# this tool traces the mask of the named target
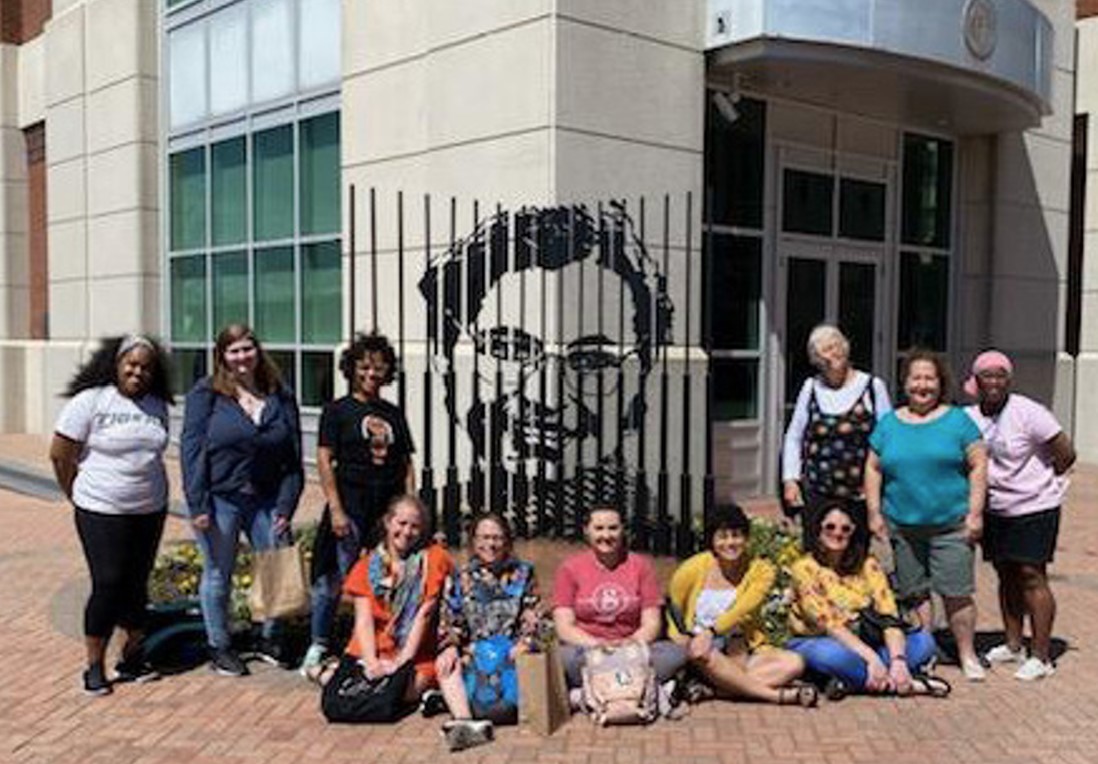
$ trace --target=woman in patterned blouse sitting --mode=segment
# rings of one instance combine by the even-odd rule
[[[936,651],[933,638],[926,630],[910,630],[899,617],[895,598],[879,562],[867,551],[864,516],[840,500],[828,502],[811,521],[808,552],[790,567],[795,599],[789,621],[793,637],[785,646],[803,657],[809,670],[830,678],[829,695],[846,692],[947,695],[949,687],[944,681],[925,672]]]
[[[454,719],[443,724],[443,733],[452,752],[488,742],[493,738],[493,723],[512,723],[516,720],[518,700],[514,656],[527,649],[537,633],[541,617],[540,604],[533,564],[512,557],[512,531],[505,518],[493,511],[477,516],[469,528],[471,553],[467,562],[456,569],[447,583],[440,612],[440,652],[436,661],[440,690]]]

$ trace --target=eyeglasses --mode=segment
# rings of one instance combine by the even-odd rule
[[[822,525],[822,528],[825,532],[838,535],[851,535],[854,530],[854,526],[849,524],[843,524],[831,522],[827,522]]]
[[[478,541],[490,542],[505,543],[507,539],[506,536],[498,534],[483,534],[477,533],[473,538]]]

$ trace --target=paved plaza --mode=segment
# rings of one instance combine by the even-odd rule
[[[107,698],[86,698],[78,686],[84,659],[79,626],[88,582],[68,506],[0,490],[0,761],[101,762],[262,762],[266,764],[304,764],[308,762],[432,762],[451,758],[456,762],[573,762],[590,764],[707,762],[769,764],[875,762],[969,762],[987,764],[1080,764],[1098,762],[1098,659],[1092,645],[1098,637],[1098,468],[1078,467],[1064,516],[1053,580],[1060,607],[1056,635],[1068,643],[1056,676],[1040,684],[1022,685],[1001,669],[981,685],[965,685],[954,667],[940,669],[955,687],[949,700],[851,698],[810,711],[739,703],[712,703],[695,708],[687,719],[644,728],[597,729],[579,717],[549,739],[502,728],[496,744],[453,756],[445,751],[435,722],[413,717],[389,727],[332,727],[319,715],[317,691],[294,673],[254,664],[252,677],[230,680],[203,668],[142,686],[123,685]],[[22,463],[43,472],[45,439],[33,436],[0,436],[0,462]],[[981,563],[978,576],[981,631],[998,629],[993,572]],[[165,537],[185,537],[189,532],[183,521],[170,519]],[[304,517],[316,513],[318,497],[314,486],[307,495]]]

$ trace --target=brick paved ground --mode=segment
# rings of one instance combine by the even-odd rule
[[[214,676],[204,668],[144,686],[122,686],[109,698],[87,698],[77,689],[83,664],[79,625],[86,574],[67,507],[0,492],[0,760],[76,762],[252,762],[299,764],[312,761],[425,762],[447,757],[433,723],[414,717],[389,728],[338,728],[326,726],[318,715],[316,692],[292,673],[256,666],[254,676],[238,680]],[[504,729],[497,744],[454,756],[453,761],[622,763],[627,762],[765,762],[769,764],[950,761],[995,764],[1082,764],[1098,761],[1098,660],[1091,646],[1098,633],[1098,468],[1079,469],[1064,519],[1054,576],[1061,610],[1056,633],[1070,645],[1053,679],[1026,687],[1001,671],[982,686],[962,685],[955,668],[941,669],[956,687],[949,701],[853,698],[812,711],[718,702],[697,708],[687,720],[639,729],[596,730],[579,718],[548,740]],[[42,467],[43,440],[3,435],[0,439],[0,459],[20,460]],[[990,570],[980,567],[981,629],[997,629]],[[171,520],[167,535],[177,537],[188,532],[178,520]]]

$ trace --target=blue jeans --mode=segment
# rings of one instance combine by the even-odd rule
[[[861,656],[831,637],[796,637],[786,642],[786,648],[802,656],[809,670],[841,680],[851,691],[864,689],[868,676],[867,664]],[[911,673],[920,672],[936,653],[936,647],[933,637],[924,629],[906,635],[906,656]],[[890,661],[887,647],[880,647],[877,651],[886,667]]]
[[[253,550],[259,551],[289,544],[291,540],[289,532],[276,537],[273,526],[275,502],[274,497],[264,498],[241,494],[230,497],[212,496],[212,509],[209,528],[196,534],[196,541],[203,555],[204,567],[199,589],[200,602],[209,645],[214,648],[229,648],[231,644],[228,607],[232,586],[232,576],[236,560],[239,534],[242,530],[247,536]],[[263,637],[274,637],[277,623],[272,620],[263,623]]]
[[[361,539],[358,524],[352,520],[349,524],[349,533],[336,541],[336,569],[318,577],[311,587],[311,603],[310,626],[312,643],[328,646],[334,617],[340,601],[343,580],[360,556],[361,548]]]

